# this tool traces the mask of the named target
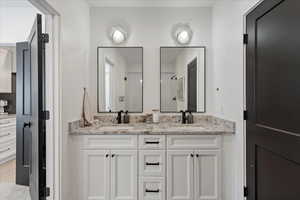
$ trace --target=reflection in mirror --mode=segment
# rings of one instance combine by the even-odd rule
[[[205,112],[205,47],[161,47],[161,112],[178,112],[182,110],[187,110],[193,112]]]
[[[127,110],[130,112],[143,112],[143,51],[142,47],[98,47],[98,112],[117,112],[121,110],[125,111]]]

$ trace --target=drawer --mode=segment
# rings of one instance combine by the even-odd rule
[[[163,135],[143,135],[139,136],[139,149],[165,149],[165,136]]]
[[[15,126],[13,127],[9,127],[0,129],[0,144],[7,142],[14,139],[15,141],[16,135],[16,128]]]
[[[2,127],[16,126],[16,119],[14,118],[10,118],[12,119],[4,119],[0,120],[0,131]]]
[[[217,135],[195,135],[197,136],[189,135],[174,135],[172,136],[167,136],[167,148],[170,149],[216,149],[221,147],[221,136]]]
[[[163,178],[154,178],[151,177],[147,178],[140,178],[139,185],[139,200],[165,200],[165,179]]]
[[[10,141],[12,142],[5,143],[0,146],[0,164],[5,162],[9,160],[14,157],[15,157],[16,151],[16,146],[15,141]]]
[[[91,149],[137,149],[137,136],[135,135],[98,135],[96,136],[88,136],[84,137],[84,147],[82,148]]]
[[[162,150],[140,150],[139,153],[139,172],[140,176],[159,176],[164,177],[165,175],[165,170],[166,166],[165,155],[166,152]]]

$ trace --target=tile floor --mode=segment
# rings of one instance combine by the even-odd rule
[[[0,165],[0,200],[30,200],[30,196],[28,187],[17,185],[15,183],[15,178],[16,162],[17,161],[13,160]]]
[[[15,183],[16,166],[16,160],[12,160],[0,165],[0,183]]]

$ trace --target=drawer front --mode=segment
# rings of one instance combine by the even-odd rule
[[[90,136],[84,137],[84,147],[82,148],[89,149],[137,149],[137,136],[133,135],[99,135],[97,136]]]
[[[165,136],[163,135],[142,135],[140,136],[139,137],[139,148],[142,149],[164,149],[166,148],[165,143]]]
[[[140,176],[159,176],[164,177],[165,175],[165,170],[166,166],[165,159],[165,153],[167,153],[163,150],[140,150],[139,153],[139,172]]]
[[[12,140],[15,140],[16,134],[16,127],[14,126],[12,127],[2,128],[0,131],[0,146],[3,143],[5,143]]]
[[[140,178],[139,189],[139,200],[165,200],[165,179],[163,178],[152,178],[148,177],[150,178]]]
[[[7,161],[8,159],[9,161],[9,158],[15,157],[16,151],[16,146],[15,141],[10,141],[12,142],[5,143],[0,146],[0,164]]]
[[[197,136],[189,135],[174,135],[172,136],[167,136],[167,148],[170,149],[216,149],[221,147],[221,136],[215,135],[195,135]]]
[[[10,118],[12,119],[4,119],[0,120],[0,131],[1,129],[2,128],[3,128],[11,126],[16,126],[16,119],[14,118]]]

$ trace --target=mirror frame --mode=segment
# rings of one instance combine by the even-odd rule
[[[160,49],[160,113],[180,113],[180,111],[162,111],[162,101],[161,103],[162,97],[162,79],[161,81],[162,75],[161,77],[162,71],[162,49],[169,48],[200,48],[204,49],[204,111],[198,112],[192,112],[195,113],[206,113],[206,105],[207,107],[206,100],[206,89],[207,91],[206,77],[207,73],[206,68],[206,59],[207,61],[206,54],[207,56],[206,50],[206,46],[161,46]]]
[[[144,109],[144,56],[143,58],[144,52],[142,51],[144,51],[142,46],[98,46],[97,49],[97,88],[97,113],[105,114],[105,113],[109,114],[112,113],[116,113],[119,111],[110,111],[112,112],[106,111],[100,111],[99,108],[99,73],[99,49],[117,48],[137,48],[141,49],[142,53],[142,88],[142,111],[140,112],[132,112],[128,111],[128,113],[143,113]]]

